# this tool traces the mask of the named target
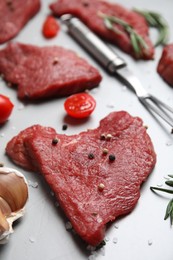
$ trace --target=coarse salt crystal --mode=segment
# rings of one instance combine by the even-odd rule
[[[88,260],[95,260],[95,258],[96,260],[95,255],[90,255],[88,258]]]
[[[33,188],[37,188],[38,187],[38,183],[36,182],[28,181],[28,185]]]
[[[109,237],[105,237],[105,241],[107,242],[111,239]]]
[[[66,229],[67,230],[71,230],[72,229],[72,225],[71,222],[68,221],[68,223],[67,221],[65,225]]]
[[[54,192],[52,191],[50,192],[51,196],[54,196]]]
[[[112,103],[110,103],[106,105],[108,106],[106,107],[110,108],[114,108],[116,106]]]
[[[56,206],[58,209],[59,205],[59,204],[56,200],[55,204],[55,208]]]
[[[114,228],[118,229],[119,227],[120,226],[116,223],[114,226]]]
[[[29,241],[32,243],[36,242],[34,241],[36,240],[32,237],[29,237]]]
[[[23,110],[25,106],[22,104],[21,104],[18,106],[18,110]]]
[[[148,245],[150,246],[154,243],[153,242],[150,238],[148,241]]]
[[[87,247],[88,252],[89,251],[93,251],[97,248],[96,247],[89,245]]]
[[[115,236],[113,239],[113,243],[116,244],[117,244],[118,240]]]
[[[168,140],[166,143],[166,146],[172,146],[173,144],[172,140]]]

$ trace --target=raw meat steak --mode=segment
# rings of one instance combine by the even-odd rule
[[[23,166],[27,169],[32,168],[41,173],[54,192],[62,208],[72,224],[73,227],[83,240],[92,245],[98,245],[104,238],[106,223],[112,221],[120,215],[128,214],[135,207],[140,195],[140,186],[151,172],[156,162],[156,157],[152,143],[140,118],[130,116],[127,112],[121,111],[111,113],[101,121],[98,128],[70,136],[58,134],[53,129],[37,125],[29,127],[20,133],[7,144],[6,151],[9,157],[16,163]]]
[[[163,50],[162,55],[159,62],[157,69],[157,71],[160,75],[169,85],[173,87],[173,44],[168,44],[170,45],[165,46]]]
[[[0,43],[4,43],[9,40],[16,36],[28,21],[39,11],[40,7],[40,0],[1,0],[0,3],[0,11],[1,15],[0,22]]]
[[[32,100],[53,97],[59,97],[68,95],[95,87],[101,82],[101,76],[96,68],[90,65],[83,59],[81,58],[74,52],[58,46],[40,47],[18,43],[10,43],[2,50],[0,50],[0,73],[3,74],[6,81],[18,86],[18,97],[21,99],[28,99]]]
[[[117,45],[125,52],[131,55],[136,58],[147,59],[153,59],[154,49],[152,44],[148,36],[148,26],[144,18],[135,12],[128,10],[121,5],[117,4],[110,3],[106,1],[94,0],[59,0],[56,2],[51,4],[50,7],[54,14],[60,16],[68,13],[73,15],[79,18],[94,32],[104,39],[113,43]],[[119,26],[117,27],[121,32],[115,32],[106,28],[103,19],[99,15],[99,13],[103,13],[108,15],[115,16],[123,20],[131,25],[136,31],[146,42],[149,48],[143,48],[139,56],[136,55],[132,47],[131,42],[129,35],[125,32],[123,28]]]

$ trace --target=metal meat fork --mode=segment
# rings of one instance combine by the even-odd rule
[[[127,65],[123,59],[121,58],[109,47],[99,38],[92,32],[78,19],[68,14],[61,16],[61,21],[66,25],[68,29],[68,33],[88,51],[108,72],[114,75],[118,78],[134,91],[142,104],[151,112],[155,113],[159,116],[172,127],[171,133],[173,133],[173,118],[167,113],[169,112],[173,113],[173,109],[163,102],[154,96],[146,92],[139,80],[136,77],[127,67]]]

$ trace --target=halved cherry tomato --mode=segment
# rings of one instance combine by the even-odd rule
[[[64,102],[64,107],[68,115],[69,115],[75,118],[85,118],[89,116],[93,111],[95,109],[96,103],[95,99],[90,95],[86,93],[78,93],[73,95],[72,95],[66,99],[65,104]]]
[[[55,37],[60,29],[60,27],[56,19],[52,16],[48,16],[45,21],[43,25],[42,31],[44,36],[47,38],[51,38]]]
[[[4,96],[5,95],[0,95],[0,124],[4,123],[9,117],[10,116],[14,106],[13,104],[8,97]]]

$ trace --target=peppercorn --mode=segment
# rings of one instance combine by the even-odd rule
[[[110,154],[109,156],[109,160],[112,161],[114,161],[116,157],[114,156],[116,155]]]
[[[59,142],[59,139],[58,138],[54,138],[52,141],[52,144],[55,145]]]
[[[104,155],[108,154],[108,149],[106,148],[104,148],[102,152],[103,152]]]
[[[67,130],[68,127],[65,123],[62,127],[62,130]]]
[[[53,61],[53,65],[55,65],[59,63],[59,60],[56,56]]]
[[[105,140],[106,139],[105,134],[101,134],[100,136],[100,140]]]
[[[94,154],[93,153],[89,153],[88,157],[89,159],[93,159],[94,158]]]
[[[112,137],[112,135],[111,134],[107,134],[106,139],[106,140],[110,140]]]
[[[102,183],[101,182],[98,186],[98,188],[100,191],[104,191],[103,190],[105,187],[106,186]]]

